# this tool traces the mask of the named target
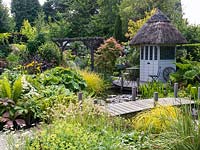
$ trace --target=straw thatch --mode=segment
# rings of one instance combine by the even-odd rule
[[[130,45],[134,45],[151,44],[165,45],[170,44],[180,44],[187,43],[187,41],[181,34],[171,23],[168,17],[165,15],[159,10],[157,10],[157,11],[143,26],[133,38],[130,43]]]

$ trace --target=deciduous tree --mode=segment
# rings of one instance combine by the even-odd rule
[[[145,17],[145,12],[150,12],[153,8],[157,8],[159,9],[169,17],[175,25],[180,26],[178,25],[182,25],[182,13],[181,4],[181,0],[123,0],[120,5],[119,7],[120,9],[120,15],[122,19],[123,25],[123,30],[126,32],[128,28],[127,29],[128,21],[131,19],[135,21]]]
[[[109,37],[113,36],[114,32],[115,21],[119,11],[118,6],[119,5],[121,1],[119,0],[97,0],[99,8],[98,13],[93,16],[90,25],[91,28],[93,33],[90,33],[94,35],[95,34],[99,36],[102,36]]]
[[[9,16],[8,9],[2,4],[2,0],[0,0],[0,33],[2,33],[10,31],[12,26],[10,25],[12,25],[11,18]]]
[[[38,15],[38,11],[39,12],[41,8],[39,7],[41,7],[38,0],[12,0],[11,5],[11,11],[14,16],[16,24],[17,31],[18,30],[20,29],[22,24],[25,18],[27,20],[32,24],[34,23],[34,21]]]
[[[156,11],[156,9],[153,9],[153,10],[149,12],[145,12],[145,17],[136,21],[130,20],[129,19],[128,26],[128,32],[126,33],[126,37],[130,39],[134,37],[138,31],[146,22]]]

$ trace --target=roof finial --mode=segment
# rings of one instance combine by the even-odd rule
[[[160,9],[156,8],[156,12],[155,13],[147,22],[148,23],[161,22],[170,22],[170,20]]]

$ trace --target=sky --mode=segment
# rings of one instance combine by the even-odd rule
[[[10,6],[11,0],[3,0],[3,3],[8,6]],[[39,0],[39,1],[41,5],[47,0]]]
[[[183,10],[184,14],[184,18],[186,18],[190,24],[193,24],[200,25],[200,0],[181,0],[182,2]],[[11,0],[3,0],[3,3],[9,7],[10,5]],[[42,4],[47,0],[39,0],[42,6]]]
[[[200,4],[200,0],[182,0],[183,10],[184,14],[184,18],[187,18],[189,23],[192,24],[197,24],[195,25],[199,24],[200,26],[200,6],[199,8]]]

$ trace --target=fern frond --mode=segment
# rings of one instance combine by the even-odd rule
[[[12,99],[15,101],[21,96],[23,87],[22,86],[22,77],[19,77],[18,80],[17,78],[13,84],[13,88]]]
[[[10,84],[8,79],[5,77],[4,78],[2,81],[1,88],[0,92],[1,90],[1,94],[2,98],[7,98],[11,99],[12,97],[11,88],[11,84]]]

